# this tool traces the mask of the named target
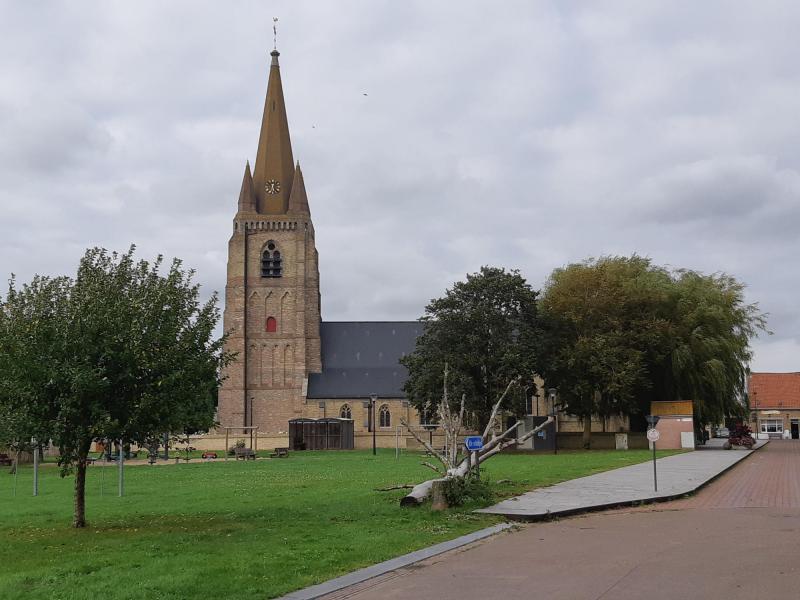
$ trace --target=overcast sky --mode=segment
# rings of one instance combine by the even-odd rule
[[[254,161],[272,43],[272,16],[279,16],[278,42],[294,154],[303,167],[320,253],[324,320],[397,320],[418,318],[428,300],[485,263],[519,269],[539,289],[552,269],[594,255],[640,253],[660,264],[731,274],[748,284],[748,298],[769,313],[773,336],[756,340],[755,370],[800,370],[800,337],[798,255],[800,251],[800,62],[798,58],[800,3],[791,0],[546,2],[410,1],[52,2],[0,2],[0,273],[27,280],[34,274],[72,274],[86,246],[123,250],[134,241],[143,257],[177,256],[196,269],[205,291],[224,290],[227,248],[245,160]]]

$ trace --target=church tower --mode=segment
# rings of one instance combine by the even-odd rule
[[[246,164],[228,251],[227,276],[223,330],[230,333],[226,349],[237,353],[236,360],[227,368],[219,396],[219,422],[222,427],[259,426],[259,433],[276,434],[288,432],[288,421],[303,415],[308,374],[321,371],[319,270],[312,223],[300,164],[294,162],[283,94],[277,50],[273,50],[266,97],[254,169]]]

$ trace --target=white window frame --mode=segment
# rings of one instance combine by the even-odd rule
[[[783,418],[777,419],[763,419],[759,420],[759,428],[761,433],[783,433]],[[770,427],[774,427],[774,429],[770,429]]]

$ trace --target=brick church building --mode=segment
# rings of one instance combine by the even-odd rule
[[[384,434],[385,445],[394,445],[393,435],[401,418],[419,424],[418,416],[405,399],[402,388],[408,373],[398,362],[400,357],[412,351],[422,326],[416,322],[323,322],[321,316],[319,257],[303,174],[293,154],[281,80],[278,50],[272,52],[267,91],[254,167],[246,165],[228,250],[224,319],[224,330],[230,333],[227,349],[238,353],[235,362],[228,367],[219,395],[218,419],[221,427],[259,427],[259,436],[286,436],[291,418],[345,417],[353,419],[356,432],[368,430],[366,404],[374,394],[376,429]]]

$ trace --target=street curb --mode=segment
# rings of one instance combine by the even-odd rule
[[[454,549],[479,541],[506,530],[511,529],[514,525],[507,523],[502,523],[472,533],[413,552],[364,568],[325,582],[296,591],[276,599],[277,600],[312,600],[398,569],[421,561]]]
[[[622,501],[561,510],[547,513],[534,515],[491,513],[481,513],[483,514],[493,514],[504,517],[510,521],[528,523],[549,521],[559,518],[601,511],[616,508],[654,504],[688,497],[693,495],[698,491],[744,461],[770,442],[766,442],[750,451],[737,461],[729,465],[693,488],[678,493],[668,494],[656,497],[652,497]]]

